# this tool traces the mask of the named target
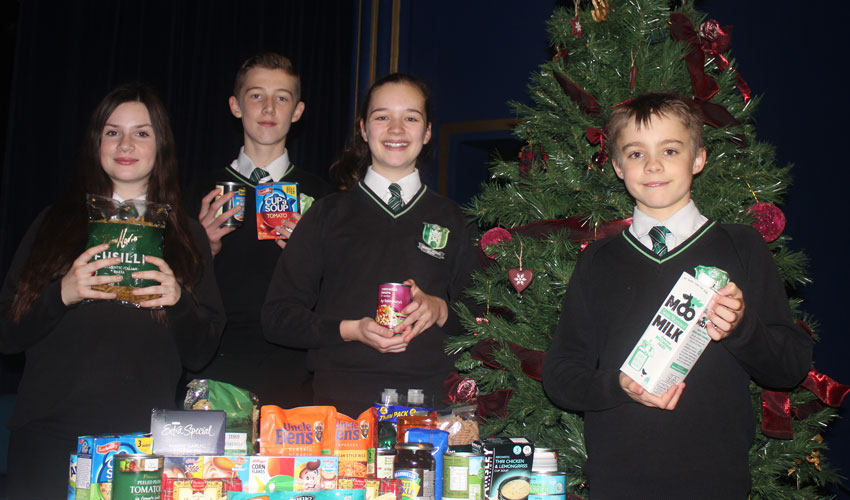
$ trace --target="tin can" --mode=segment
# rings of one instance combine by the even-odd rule
[[[163,456],[159,455],[131,454],[117,454],[113,458],[112,500],[159,500],[162,494]]]
[[[549,495],[564,494],[566,490],[566,476],[565,472],[541,472],[533,471],[530,478],[530,494],[539,495]]]
[[[375,464],[376,470],[375,474],[377,479],[393,479],[393,465],[396,454],[395,449],[385,448],[377,448]]]
[[[485,460],[483,454],[472,453],[469,457],[469,500],[482,500],[484,497],[483,489],[484,475],[485,474],[484,467]]]
[[[431,453],[434,447],[429,443],[397,443],[395,447],[397,451],[394,461],[394,478],[401,481],[402,493],[401,500],[435,500],[435,461]]]
[[[241,227],[245,218],[244,211],[246,192],[246,188],[244,184],[236,182],[217,182],[216,187],[219,192],[219,197],[232,192],[236,192],[233,198],[222,206],[215,214],[216,217],[236,206],[241,206],[243,209],[223,223],[221,227]]]
[[[483,473],[482,467],[483,455],[467,452],[447,452],[443,458],[443,486],[442,493],[444,498],[471,500],[480,500],[481,496]]]
[[[535,448],[533,456],[532,467],[532,472],[553,472],[557,471],[557,460],[558,458],[556,450],[551,448]]]
[[[566,500],[566,493],[562,493],[560,494],[541,495],[531,494],[528,496],[528,500]]]
[[[410,286],[398,283],[383,283],[379,287],[376,318],[376,322],[381,325],[391,329],[400,324],[406,319],[406,315],[400,313],[410,302],[411,298],[411,290]]]

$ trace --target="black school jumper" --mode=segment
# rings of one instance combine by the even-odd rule
[[[226,320],[213,273],[208,241],[201,225],[196,220],[189,220],[191,235],[203,259],[203,270],[195,284],[193,297],[184,288],[176,305],[164,308],[169,325],[165,326],[153,320],[149,309],[136,308],[111,301],[84,301],[66,307],[61,299],[61,279],[49,282],[26,316],[16,325],[9,320],[8,312],[23,269],[46,211],[35,220],[20,244],[0,294],[0,353],[26,352],[26,361],[12,417],[8,423],[11,433],[7,499],[63,498],[67,495],[69,455],[76,450],[76,436],[83,435],[140,431],[149,432],[152,408],[173,408],[183,366],[198,370],[212,357]],[[85,248],[69,249],[79,256]]]
[[[751,378],[769,387],[788,388],[800,383],[810,368],[813,341],[793,323],[785,292],[771,255],[759,233],[747,225],[721,225],[710,220],[692,236],[661,259],[646,248],[628,231],[590,245],[581,256],[569,284],[556,333],[544,363],[543,380],[547,395],[561,408],[584,412],[588,459],[585,469],[594,499],[746,499],[750,484],[747,452],[754,436],[755,424],[748,385]],[[674,411],[649,408],[632,401],[618,384],[619,369],[683,270],[693,274],[697,265],[723,268],[742,291],[746,307],[742,321],[726,340],[711,342],[686,379],[686,387]]]
[[[264,339],[260,322],[260,312],[274,267],[282,251],[274,240],[258,240],[256,224],[256,191],[252,182],[230,167],[206,173],[196,184],[197,190],[191,201],[197,205],[191,207],[189,213],[196,217],[198,213],[200,200],[220,181],[240,182],[246,185],[246,205],[243,225],[223,238],[221,251],[214,257],[215,275],[218,282],[227,315],[227,323],[218,352],[211,363],[201,373],[192,373],[191,377],[206,378],[226,382],[251,391],[257,395],[261,404],[272,404],[287,408],[309,404],[312,399],[310,388],[311,376],[308,370],[306,350],[290,348],[272,344]],[[299,191],[317,199],[331,190],[325,181],[310,173],[293,167],[279,182],[299,182]]]
[[[357,415],[377,400],[383,388],[422,388],[438,402],[442,397],[442,381],[453,368],[453,358],[444,353],[444,343],[448,335],[460,335],[462,329],[452,307],[469,283],[470,272],[478,266],[477,248],[473,245],[473,230],[456,203],[439,195],[424,185],[399,214],[393,214],[380,198],[361,182],[349,191],[336,193],[316,202],[299,224],[278,262],[263,310],[263,325],[266,336],[272,342],[309,349],[314,371],[314,401],[318,404],[331,404],[347,415]],[[383,354],[360,342],[343,342],[338,326],[343,319],[359,320],[364,317],[375,317],[378,287],[382,283],[401,282],[411,277],[425,293],[444,299],[449,304],[449,319],[442,328],[435,325],[414,338],[404,353]],[[427,244],[427,232],[440,230],[429,223],[449,231],[445,246]]]

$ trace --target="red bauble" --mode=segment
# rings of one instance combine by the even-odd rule
[[[496,259],[496,253],[487,253],[486,246],[493,245],[512,240],[512,234],[507,230],[500,227],[496,227],[484,232],[480,241],[480,248],[487,256],[493,259]]]
[[[785,217],[782,211],[777,207],[771,203],[765,202],[761,202],[753,205],[748,208],[749,211],[753,212],[755,219],[752,224],[761,234],[766,242],[770,242],[776,240],[783,232],[785,225]]]
[[[513,268],[507,271],[512,285],[516,291],[521,293],[523,291],[529,286],[534,277],[533,270],[527,268],[525,269]]]
[[[606,163],[609,159],[607,155],[604,151],[598,151],[593,154],[591,159],[594,165],[600,168]]]

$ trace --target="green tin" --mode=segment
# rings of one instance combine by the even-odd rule
[[[163,456],[157,455],[133,454],[118,454],[113,457],[113,471],[112,500],[160,500],[162,493]]]

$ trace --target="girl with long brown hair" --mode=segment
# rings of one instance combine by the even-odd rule
[[[12,417],[8,424],[11,431],[7,498],[58,498],[66,493],[68,459],[79,435],[148,430],[151,408],[172,408],[183,367],[198,369],[213,355],[224,323],[224,315],[211,267],[211,257],[203,228],[186,217],[181,207],[174,139],[164,106],[152,90],[139,84],[120,86],[106,95],[93,112],[75,172],[56,202],[41,213],[24,236],[0,292],[0,351],[7,353],[25,352],[25,365]],[[121,200],[139,199],[171,206],[164,234],[163,257],[145,256],[157,269],[137,272],[134,276],[159,283],[134,292],[139,294],[159,296],[132,307],[114,301],[115,293],[93,290],[92,286],[118,282],[119,276],[96,276],[95,271],[117,263],[119,258],[91,259],[108,245],[86,248],[88,219],[85,202],[88,193]]]

